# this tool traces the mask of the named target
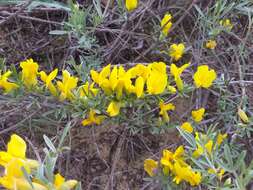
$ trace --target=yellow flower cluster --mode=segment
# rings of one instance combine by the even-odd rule
[[[210,156],[212,155],[212,151],[221,145],[224,140],[227,136],[227,134],[223,134],[219,133],[217,137],[216,144],[215,144],[213,140],[209,139],[208,138],[206,135],[196,132],[195,135],[195,139],[197,143],[197,149],[193,152],[192,156],[195,158],[198,158],[206,152]],[[202,141],[207,142],[203,145],[199,143],[202,142],[204,142]]]
[[[231,31],[233,27],[233,24],[232,24],[230,19],[223,19],[222,21],[221,19],[219,23],[220,27],[221,27],[226,30],[229,31]],[[213,38],[217,36],[212,36],[212,39],[210,39],[205,42],[205,46],[207,49],[211,49],[214,50],[216,48],[217,44],[216,40]],[[221,34],[219,33],[223,30],[219,30],[216,35]]]
[[[57,81],[57,87],[54,83],[53,80],[57,77],[58,71],[58,69],[56,69],[47,75],[44,71],[39,71],[39,67],[38,63],[33,61],[33,59],[29,59],[20,63],[20,67],[22,68],[21,74],[22,76],[22,81],[25,86],[29,89],[35,88],[37,86],[38,82],[38,76],[40,76],[40,78],[43,82],[44,83],[46,88],[50,91],[53,96],[58,96],[59,94],[59,99],[62,101],[66,99],[73,100],[74,96],[72,91],[77,87],[78,78],[74,77],[73,78],[67,70],[62,71],[62,81]]]
[[[157,176],[167,176],[171,177],[176,184],[180,184],[182,181],[187,182],[192,186],[196,186],[200,184],[202,180],[202,176],[200,172],[196,170],[193,170],[191,166],[186,162],[186,153],[183,146],[179,146],[174,152],[165,149],[159,162],[155,160],[151,159],[146,159],[144,162],[144,169],[148,174],[148,175],[152,177]],[[208,156],[211,160],[213,155],[213,151],[217,150],[221,145],[226,138],[227,138],[227,134],[219,133],[213,138],[217,140],[213,140],[206,135],[198,132],[195,132],[195,141],[197,145],[197,149],[193,151],[192,156],[195,159],[199,159],[203,155]],[[212,164],[206,168],[209,174],[214,174],[217,178],[221,180],[225,171],[222,167],[216,167]],[[188,123],[182,124],[187,128],[191,128]]]
[[[174,182],[177,184],[181,183],[183,181],[187,182],[192,186],[196,186],[200,184],[202,178],[201,173],[193,170],[190,165],[186,163],[184,155],[184,150],[183,146],[179,146],[174,153],[168,150],[163,150],[163,154],[161,159],[160,160],[160,166],[162,167],[162,171],[163,175],[170,176],[172,177]],[[144,161],[144,170],[151,176],[156,176],[158,172],[159,166],[158,162],[152,159],[148,159]]]
[[[193,110],[192,113],[192,118],[194,121],[194,122],[198,123],[202,121],[203,119],[203,115],[204,117],[205,109],[203,108],[201,108],[197,110]],[[193,128],[191,123],[189,122],[185,122],[179,127],[185,131],[189,132],[187,133],[192,133],[194,130],[194,128]]]
[[[167,86],[168,78],[166,71],[166,64],[162,62],[155,62],[146,66],[142,64],[138,64],[126,71],[122,66],[113,66],[112,70],[110,64],[105,67],[98,73],[97,71],[91,70],[91,77],[94,82],[102,89],[105,94],[109,96],[114,95],[115,99],[109,105],[107,111],[111,117],[115,116],[119,114],[121,105],[120,101],[123,95],[135,94],[138,99],[144,96],[145,90],[145,85],[146,87],[147,94],[156,95],[162,94],[165,90]]]
[[[39,190],[70,190],[74,188],[77,184],[77,180],[69,180],[65,181],[64,177],[57,173],[54,177],[54,182],[52,185],[46,184],[34,177],[32,177],[31,184],[28,182],[22,169],[24,169],[28,175],[32,176],[32,172],[38,168],[40,164],[38,161],[26,158],[26,151],[27,147],[25,142],[22,138],[15,134],[13,134],[7,146],[7,151],[0,151],[0,164],[4,169],[4,174],[0,178],[0,185],[5,188],[11,190],[34,190],[32,189]]]
[[[20,63],[21,71],[20,75],[21,81],[20,83],[11,82],[9,78],[12,71],[8,71],[2,75],[0,75],[0,87],[7,93],[8,93],[23,86],[29,90],[43,89],[44,88],[48,90],[50,94],[62,101],[67,100],[73,102],[77,100],[97,98],[98,94],[102,96],[107,96],[108,104],[106,111],[110,117],[114,117],[120,114],[121,108],[125,106],[125,100],[129,97],[133,97],[136,99],[141,99],[147,96],[158,96],[167,93],[175,94],[177,90],[181,92],[184,88],[184,83],[181,77],[182,73],[190,66],[190,62],[179,67],[175,64],[171,64],[170,69],[170,73],[174,81],[177,88],[169,84],[168,78],[167,67],[164,62],[154,62],[147,65],[142,64],[138,64],[126,70],[123,66],[111,66],[110,64],[104,67],[100,72],[93,70],[90,71],[90,75],[93,82],[91,83],[87,82],[78,86],[79,79],[72,75],[66,70],[62,70],[62,76],[58,76],[58,68],[47,74],[45,71],[40,71],[38,63],[37,63],[31,59],[29,59]],[[216,78],[216,74],[214,70],[209,70],[208,65],[202,65],[197,68],[197,71],[193,77],[196,88],[209,88]],[[88,108],[89,112],[81,123],[85,126],[94,124],[99,126],[106,117],[106,115],[100,115],[102,111],[92,108]],[[167,104],[160,100],[159,106],[160,110],[159,115],[161,115],[164,121],[169,122],[169,117],[167,112],[175,109],[175,107],[172,103]],[[184,48],[183,44],[179,44],[178,46],[173,46],[175,59],[178,59]],[[190,132],[191,130],[189,126],[185,125],[181,128],[188,128]]]

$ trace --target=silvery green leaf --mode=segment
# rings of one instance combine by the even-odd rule
[[[43,6],[44,7],[55,8],[64,10],[69,12],[71,9],[65,5],[56,1],[50,0],[36,0],[38,1],[33,1],[28,7],[28,11],[30,11],[35,8]]]
[[[68,31],[60,30],[53,30],[49,32],[49,34],[54,35],[64,35],[70,33]]]
[[[27,182],[28,182],[33,189],[34,189],[34,187],[32,183],[31,179],[29,175],[23,166],[22,168],[21,166],[21,169]]]
[[[43,137],[45,141],[45,142],[49,148],[52,152],[56,153],[57,151],[54,145],[50,139],[45,135],[43,135]]]

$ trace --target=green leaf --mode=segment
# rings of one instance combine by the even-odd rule
[[[37,168],[36,178],[40,180],[41,182],[46,183],[47,181],[46,177],[45,179],[44,170],[44,164],[40,163],[38,169]]]
[[[227,144],[225,144],[224,149],[225,157],[228,162],[228,165],[231,167],[229,168],[234,168],[233,165],[232,155],[229,147]]]
[[[82,190],[81,183],[80,182],[76,185],[75,190]]]
[[[49,34],[54,35],[65,35],[69,33],[68,31],[60,30],[53,30],[49,32]]]
[[[52,152],[57,153],[57,151],[54,145],[50,139],[45,135],[43,135],[44,140],[47,145]]]
[[[32,11],[32,9],[36,8],[41,6],[51,8],[55,8],[64,10],[68,12],[72,11],[71,10],[70,8],[63,4],[52,0],[45,0],[47,1],[43,0],[45,1],[41,0],[36,0],[38,1],[33,1],[28,7],[28,11]]]
[[[244,162],[245,157],[246,155],[246,151],[242,151],[238,157],[234,167],[235,170],[239,169]]]
[[[2,0],[1,2],[0,0],[0,5],[4,5],[17,4],[22,4],[26,2],[27,1],[21,0]]]
[[[176,127],[178,131],[179,131],[181,136],[192,146],[192,148],[196,149],[196,144],[195,139],[193,135],[187,132],[186,132],[179,127]]]
[[[34,187],[32,183],[32,181],[29,175],[24,167],[21,167],[21,169],[27,182],[29,183],[32,188],[33,190],[34,188]]]
[[[58,150],[62,147],[64,140],[67,135],[68,131],[69,132],[71,128],[72,127],[70,121],[64,129],[59,142],[58,149]]]

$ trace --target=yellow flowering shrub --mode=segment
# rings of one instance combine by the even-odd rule
[[[143,102],[146,106],[154,106],[159,108],[159,112],[151,113],[162,117],[156,117],[152,116],[152,121],[162,126],[169,122],[169,112],[173,112],[176,108],[173,102],[167,103],[164,98],[168,94],[184,93],[185,85],[181,77],[184,71],[190,67],[190,62],[179,67],[172,63],[169,67],[165,62],[155,62],[147,64],[137,64],[127,69],[121,66],[113,66],[110,64],[103,67],[100,71],[90,70],[90,81],[81,82],[79,78],[71,74],[66,69],[61,72],[56,68],[48,74],[39,68],[39,64],[30,59],[20,63],[21,71],[21,82],[8,81],[12,71],[9,71],[2,76],[0,86],[5,92],[11,93],[20,89],[27,89],[27,94],[31,91],[39,93],[43,92],[47,95],[54,97],[61,101],[68,101],[74,107],[77,105],[81,106],[78,110],[84,109],[83,115],[83,121],[80,123],[85,126],[96,125],[100,125],[110,118],[115,118],[119,117],[125,121],[129,120],[125,114],[128,109],[133,109],[140,110],[143,114],[149,109],[137,109],[139,102]],[[215,70],[209,71],[207,65],[197,67],[197,71],[193,76],[195,84],[197,88],[202,87],[207,88],[211,86],[216,76]],[[201,114],[193,112],[193,119],[198,123],[202,118]],[[181,127],[189,131],[193,130],[190,126],[185,124]],[[187,84],[188,87],[193,84]],[[208,75],[205,73],[211,73]],[[191,89],[194,90],[193,86]]]
[[[48,43],[44,44],[44,39],[35,43],[38,47],[25,50],[27,38],[22,45],[22,57],[33,54],[39,50],[59,43],[61,47],[56,49],[67,49],[68,53],[62,60],[64,65],[53,63],[59,67],[54,69],[51,65],[42,65],[30,58],[19,63],[8,60],[7,64],[14,63],[15,65],[8,66],[0,58],[0,94],[4,101],[1,123],[3,132],[14,129],[23,130],[22,126],[29,118],[29,129],[33,133],[33,124],[38,129],[48,121],[54,142],[44,135],[43,137],[47,146],[43,150],[45,155],[40,157],[40,152],[36,152],[37,159],[28,159],[27,143],[19,136],[13,133],[5,149],[0,151],[0,188],[15,190],[81,190],[81,184],[76,180],[69,180],[61,175],[65,168],[56,168],[56,163],[62,152],[71,148],[63,146],[63,139],[71,128],[85,126],[71,131],[69,143],[88,143],[87,153],[94,148],[89,145],[94,143],[97,151],[92,153],[96,164],[88,163],[87,173],[99,173],[98,189],[125,188],[114,184],[116,172],[125,173],[125,165],[122,171],[114,168],[120,162],[130,166],[136,162],[128,162],[128,156],[137,156],[138,166],[141,159],[144,170],[142,174],[148,176],[144,181],[155,186],[146,186],[127,189],[179,189],[228,190],[237,189],[244,190],[250,188],[253,177],[253,164],[251,152],[246,152],[251,146],[253,118],[250,103],[251,99],[246,97],[251,92],[248,87],[252,83],[249,63],[251,42],[251,19],[250,2],[228,1],[216,0],[206,4],[200,1],[183,2],[188,5],[184,7],[178,6],[184,1],[148,1],[130,0],[114,1],[100,0],[87,2],[70,0],[68,6],[63,3],[28,2],[21,10],[25,13],[39,6],[35,11],[46,11],[46,19],[32,19],[33,14],[18,20],[26,20],[36,27],[36,23],[47,24],[56,30],[48,32],[55,37]],[[16,119],[5,107],[9,107],[19,111],[10,100],[17,102],[24,99],[28,105],[19,103],[19,107],[25,107],[24,113],[17,115],[27,117],[21,122],[6,129],[5,114]],[[19,26],[17,31],[7,34],[9,26],[0,31],[7,40],[15,35],[22,39],[23,31]],[[64,16],[51,22],[51,12],[59,10]],[[94,189],[93,182],[97,185],[97,175],[92,180],[81,179],[91,183],[83,188]],[[72,162],[72,151],[66,160],[66,172]],[[3,14],[3,24],[11,22],[7,14]],[[108,142],[106,138],[88,140],[92,131],[92,137],[108,136]],[[58,134],[63,124],[68,122],[69,126],[64,129],[62,135]],[[149,63],[133,63],[132,60],[149,60]],[[236,60],[236,72],[231,72],[230,68],[234,68],[235,64],[227,64]],[[99,164],[100,159],[105,167],[89,168]],[[113,64],[101,64],[102,60],[110,60]],[[215,68],[221,71],[224,66],[226,73],[216,73]],[[236,96],[231,95],[230,88],[236,91]],[[57,36],[66,35],[56,42]],[[5,46],[1,49],[1,54],[7,50]],[[106,175],[100,175],[102,170],[106,170]],[[52,54],[52,60],[60,56]],[[55,129],[51,125],[51,121],[55,121]],[[59,139],[59,147],[53,146]],[[237,15],[230,14],[236,12],[244,12]],[[118,60],[130,61],[124,64]],[[106,180],[106,186],[99,185]],[[30,111],[38,108],[33,115]],[[14,7],[23,6],[23,2]],[[51,53],[46,55],[51,60]],[[15,51],[20,47],[15,45]],[[239,76],[238,81],[232,81]],[[115,134],[117,139],[111,139]],[[126,163],[120,159],[127,159]],[[35,30],[40,32],[48,30]],[[61,42],[67,40],[68,44]],[[240,32],[237,26],[242,28]],[[14,58],[19,59],[20,55]]]
[[[229,176],[237,173],[236,168],[235,169],[228,163],[233,164],[233,159],[237,159],[232,154],[230,148],[227,143],[228,134],[215,131],[205,134],[201,132],[195,132],[195,136],[193,138],[191,125],[189,122],[185,122],[184,124],[177,128],[183,138],[189,144],[185,146],[182,145],[176,148],[174,152],[167,149],[163,149],[161,159],[153,159],[149,158],[144,161],[144,169],[150,178],[154,178],[156,183],[162,184],[162,187],[169,189],[184,189],[190,185],[192,189],[197,186],[200,188],[208,189],[212,189],[213,184],[220,184],[215,187],[224,187],[228,186],[231,187],[235,185],[233,182],[228,183],[225,176]],[[240,157],[237,162],[246,155],[244,153],[239,153]],[[243,167],[244,162],[240,164]]]

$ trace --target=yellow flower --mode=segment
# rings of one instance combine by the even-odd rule
[[[209,70],[209,67],[206,65],[200,65],[202,66],[198,66],[197,71],[194,75],[193,77],[195,85],[198,88],[202,87],[205,88],[209,88],[212,84],[214,80],[215,80],[217,76],[215,71],[212,69],[213,70]]]
[[[219,179],[220,180],[221,180],[225,172],[225,170],[223,169],[217,169],[209,168],[208,171],[209,174],[213,174],[217,176]]]
[[[95,83],[93,82],[90,86],[89,82],[86,82],[84,85],[80,86],[79,91],[80,98],[81,97],[89,97],[96,96],[99,91],[99,89],[95,88],[94,87]]]
[[[205,144],[204,148],[198,143],[197,144],[197,149],[194,151],[192,156],[195,158],[197,158],[201,156],[204,152],[204,149],[206,150],[209,155],[212,155],[213,146],[213,142],[214,141],[210,140]]]
[[[189,67],[190,63],[186,64],[182,65],[184,66],[178,67],[174,64],[171,64],[170,71],[171,75],[175,76],[174,77],[174,79],[176,83],[177,87],[180,91],[183,90],[184,87],[183,82],[181,78],[181,75],[184,70],[188,67]]]
[[[167,36],[171,27],[172,27],[172,23],[171,21],[172,17],[171,14],[167,14],[169,13],[165,14],[162,20],[161,19],[161,24],[162,32],[164,36]]]
[[[172,59],[176,61],[178,61],[180,58],[181,60],[181,58],[184,53],[185,47],[183,43],[179,43],[181,44],[172,44],[170,47],[169,54]]]
[[[72,100],[74,97],[73,93],[72,92],[73,89],[76,88],[78,80],[78,78],[74,77],[73,78],[67,70],[64,70],[63,72],[63,76],[62,81],[57,81],[57,85],[59,90],[61,94],[60,95],[60,100],[62,101],[66,99]]]
[[[201,173],[199,172],[193,172],[192,170],[190,177],[189,182],[191,186],[196,186],[200,184],[202,179]]]
[[[10,71],[5,72],[2,76],[1,72],[0,70],[0,88],[3,88],[6,93],[7,93],[19,87],[18,86],[18,85],[14,83],[10,82],[8,82],[8,79],[12,72]]]
[[[89,114],[88,118],[83,120],[82,123],[83,126],[91,125],[93,124],[100,125],[104,119],[106,117],[102,116],[96,116],[96,114],[95,110],[91,109],[89,113]]]
[[[145,85],[144,80],[141,76],[137,78],[135,84],[135,92],[137,97],[139,98],[143,95],[144,87],[144,83]]]
[[[102,77],[102,74],[101,76],[102,71],[103,71],[107,68],[108,68],[108,67],[109,65],[109,72],[108,75],[110,74],[110,64],[108,65],[102,69],[101,73],[99,73],[98,72],[94,70],[90,70],[90,74],[92,79],[95,83],[100,84],[100,81]],[[106,78],[108,76],[105,76],[102,78]]]
[[[217,137],[217,142],[216,140],[217,146],[220,146],[224,140],[225,139],[227,138],[227,134],[223,134],[219,133]]]
[[[173,168],[174,156],[172,152],[168,150],[163,150],[163,155],[160,161],[160,162],[163,167],[163,171],[164,175],[168,175],[171,170],[172,172]]]
[[[116,96],[117,99],[120,100],[123,94],[124,84],[125,86],[124,80],[118,80],[117,85],[115,90]]]
[[[8,144],[7,145],[7,152],[0,151],[0,164],[3,166],[7,163],[14,157],[22,159],[25,159],[26,149],[26,144],[22,138],[15,134],[13,134]]]
[[[166,88],[168,81],[167,82],[168,78],[166,71],[166,64],[163,62],[154,62],[147,67],[150,68],[150,73],[148,78],[147,79],[147,90],[149,94],[157,95],[163,93]]]
[[[53,184],[51,183],[44,183],[44,182],[39,180],[39,179],[34,178],[33,181],[34,182],[35,182],[41,185],[47,190],[52,190],[50,189],[59,190],[73,190],[76,186],[78,182],[75,180],[65,180],[65,178],[58,173],[55,175],[54,176],[54,180]],[[26,190],[25,188],[24,190]],[[36,188],[35,190],[37,190]]]
[[[184,122],[180,127],[184,130],[188,132],[188,133],[192,133],[193,132],[193,128],[191,124],[188,122]]]
[[[135,78],[140,76],[141,77],[145,80],[143,81],[146,81],[151,71],[149,67],[142,64],[137,64],[137,65],[129,69],[127,72],[129,72],[132,78]]]
[[[184,155],[184,150],[183,146],[179,146],[174,153],[168,150],[163,150],[163,155],[160,161],[160,162],[163,167],[163,171],[164,175],[168,175],[171,171],[172,174],[174,171],[174,163],[177,162],[181,164],[182,166],[186,166],[187,164],[185,163],[183,155]]]
[[[120,112],[121,103],[119,102],[112,101],[109,105],[107,109],[107,112],[110,116],[111,117],[117,116]]]
[[[54,183],[55,189],[56,190],[70,190],[74,188],[77,184],[78,182],[75,180],[68,180],[66,181],[64,177],[62,177],[59,173],[55,175]]]
[[[117,86],[118,82],[118,70],[117,66],[114,66],[109,77],[109,80],[112,91],[114,91]]]
[[[199,184],[201,181],[201,174],[198,172],[194,172],[191,168],[184,160],[184,150],[183,146],[179,146],[174,153],[168,150],[163,150],[163,155],[160,161],[160,163],[161,163],[164,175],[167,175],[174,176],[174,177],[173,181],[177,184],[178,184],[182,181],[186,181],[186,182],[190,183],[191,186],[195,186]]]
[[[175,87],[170,85],[167,86],[169,92],[172,94],[175,94],[177,91]]]
[[[110,70],[111,65],[110,64],[108,65],[102,69],[100,73],[96,72],[98,71],[91,70],[90,72],[92,80],[100,86],[102,82],[103,84],[104,80],[105,79],[109,76],[111,71]]]
[[[34,190],[32,189],[41,190],[49,190],[45,187],[37,183],[32,182],[33,188],[32,187],[26,179],[24,175],[23,174],[22,168],[24,168],[28,174],[30,174],[30,170],[22,159],[14,158],[5,166],[5,170],[4,175],[0,177],[0,185],[6,188],[6,189],[15,190],[15,189],[20,190]]]
[[[210,140],[205,144],[205,147],[207,151],[207,152],[210,156],[212,153],[213,146],[213,142],[214,141]]]
[[[205,114],[205,109],[203,108],[201,108],[197,110],[194,110],[191,112],[193,120],[198,123],[202,121],[203,120],[204,112]]]
[[[32,168],[36,168],[38,166],[38,162],[34,160],[27,159],[26,156],[26,144],[24,140],[22,138],[15,134],[11,135],[11,138],[7,145],[7,151],[0,151],[0,165],[4,166],[5,167],[13,158],[21,160],[26,163],[26,165]]]
[[[185,180],[183,181],[189,182],[191,186],[196,186],[200,184],[201,182],[201,177],[202,179],[200,172],[196,172],[192,171],[191,167],[189,166],[182,166],[177,161],[174,165],[174,170],[175,178],[172,180],[177,184],[178,184],[182,181]]]
[[[226,20],[221,20],[220,23],[220,25],[229,30],[231,30],[233,28],[233,24],[231,23],[230,19],[224,19]]]
[[[184,150],[183,146],[179,146],[175,151],[174,153],[168,150],[163,150],[163,155],[160,161],[162,165],[168,167],[168,169],[172,171],[173,170],[173,166],[174,162],[178,162],[182,165],[186,165],[186,162],[185,164],[183,156],[184,154]]]
[[[217,45],[216,41],[214,40],[208,40],[206,43],[206,48],[211,49],[215,49]]]
[[[26,190],[27,189],[32,190],[32,189],[29,184],[25,179],[25,178],[21,169],[23,167],[29,175],[31,171],[31,169],[34,169],[38,167],[38,162],[34,160],[27,159],[26,156],[26,144],[24,140],[16,134],[12,134],[10,140],[7,145],[7,151],[1,151],[0,154],[0,165],[4,167],[5,171],[3,176],[0,177],[0,185],[8,189],[22,189]],[[34,183],[34,187],[38,187],[38,190],[42,189],[45,190],[39,185]]]
[[[126,0],[125,4],[128,11],[131,11],[137,8],[138,4],[138,0]]]
[[[116,94],[116,98],[119,100],[121,99],[123,92],[124,88],[125,89],[127,93],[135,93],[137,92],[136,87],[132,85],[131,76],[131,72],[125,72],[124,68],[115,66],[113,68],[111,72],[110,68],[110,64],[109,66],[104,67],[100,73],[96,73],[98,72],[92,70],[91,72],[91,76],[94,82],[98,84],[107,95],[111,95],[114,93]],[[138,93],[140,93],[140,86],[138,86]],[[140,85],[140,83],[137,84]]]
[[[201,145],[197,145],[197,149],[193,152],[193,155],[192,153],[193,158],[199,158],[204,152],[204,150]]]
[[[249,123],[249,119],[247,115],[243,110],[239,108],[238,110],[238,114],[241,120],[245,123]]]
[[[37,76],[39,67],[38,63],[33,61],[33,59],[29,59],[20,63],[20,67],[22,68],[22,80],[25,86],[29,88],[36,85],[37,83]]]
[[[49,184],[45,184],[41,182],[37,179],[32,176],[31,182],[32,186],[28,181],[24,174],[23,168],[30,177],[32,169],[38,168],[39,165],[37,161],[33,160],[26,159],[26,143],[22,138],[17,135],[13,134],[7,146],[7,152],[0,151],[0,163],[4,168],[4,174],[0,176],[0,185],[6,189],[15,190],[51,190],[52,186]],[[55,177],[54,183],[53,185],[55,190],[71,190],[76,186],[77,182],[76,180],[70,180],[66,181],[59,173]]]
[[[56,69],[53,71],[48,75],[43,71],[42,71],[39,73],[40,75],[41,80],[45,83],[46,87],[47,88],[48,88],[52,95],[57,96],[57,90],[55,86],[52,82],[56,77],[58,73],[58,69]]]
[[[175,107],[172,103],[166,104],[162,101],[159,103],[160,112],[158,113],[163,116],[164,121],[169,122],[170,119],[168,115],[167,111],[174,110],[175,110]]]
[[[144,169],[151,177],[155,175],[155,171],[158,167],[158,162],[152,159],[146,159],[144,162]]]
[[[218,174],[218,178],[221,180],[225,172],[225,170],[224,169],[220,169],[219,173]]]

